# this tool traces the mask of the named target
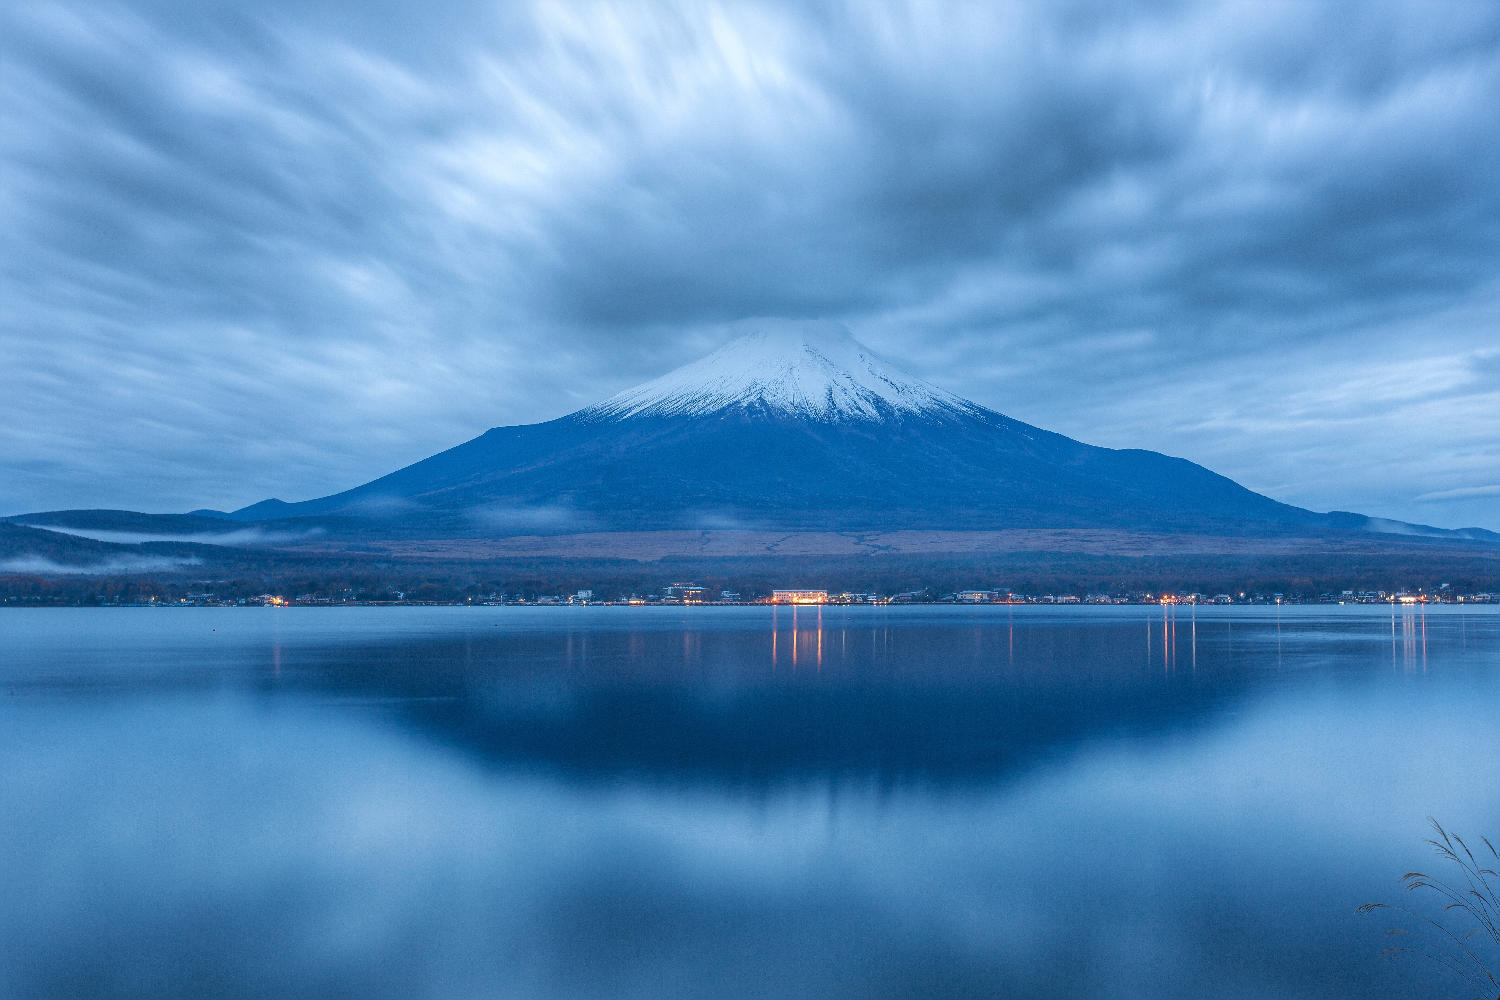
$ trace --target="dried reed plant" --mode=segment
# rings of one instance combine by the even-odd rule
[[[1437,919],[1404,906],[1370,902],[1357,909],[1362,914],[1383,908],[1404,914],[1421,928],[1420,936],[1400,927],[1387,931],[1387,935],[1411,937],[1412,944],[1389,946],[1382,954],[1419,954],[1454,972],[1474,990],[1474,1000],[1500,1000],[1500,983],[1494,973],[1500,969],[1495,960],[1500,953],[1500,896],[1496,896],[1500,877],[1488,864],[1500,861],[1500,854],[1486,838],[1480,837],[1493,862],[1483,862],[1483,850],[1477,857],[1461,837],[1445,830],[1436,820],[1429,818],[1437,836],[1427,841],[1452,873],[1447,880],[1420,872],[1407,872],[1400,880],[1406,891],[1434,894],[1446,901]]]

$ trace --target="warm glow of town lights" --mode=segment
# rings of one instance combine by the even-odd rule
[[[817,605],[829,603],[829,596],[827,590],[774,590],[771,599],[771,603],[776,604]]]
[[[571,592],[475,593],[459,596],[415,597],[397,589],[365,593],[350,587],[281,595],[266,593],[242,596],[197,589],[97,602],[114,605],[241,606],[287,607],[403,604],[485,606],[514,605],[527,607],[613,605],[640,607],[663,606],[827,605],[832,606],[921,604],[1070,606],[1075,605],[1151,605],[1165,608],[1207,606],[1309,604],[1352,605],[1384,604],[1395,607],[1420,608],[1450,604],[1476,605],[1500,603],[1500,591],[1458,590],[1445,583],[1428,588],[1386,590],[1349,588],[1310,593],[1228,591],[1171,593],[1133,591],[1021,592],[1008,587],[974,588],[945,592],[929,588],[892,592],[791,588],[745,593],[715,585],[677,582],[646,592],[613,593],[586,588]],[[11,597],[0,596],[0,606],[22,603]]]

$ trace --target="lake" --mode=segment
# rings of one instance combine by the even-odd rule
[[[1265,998],[1454,995],[1462,988],[1425,960],[1380,958],[1392,917],[1354,913],[1367,900],[1401,901],[1398,876],[1433,864],[1426,817],[1469,836],[1500,834],[1500,607],[1325,607],[453,608],[31,609],[0,612],[0,996],[13,997],[958,997]]]

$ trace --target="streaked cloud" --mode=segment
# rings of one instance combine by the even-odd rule
[[[1419,502],[1432,502],[1447,501],[1483,497],[1500,496],[1500,483],[1490,485],[1472,486],[1429,492],[1418,496],[1414,499]]]
[[[315,496],[358,484],[499,424],[547,420],[709,350],[735,321],[759,314],[835,318],[923,376],[1018,417],[1094,442],[1179,453],[1294,503],[1500,528],[1500,498],[1465,491],[1500,466],[1500,366],[1492,337],[1500,317],[1500,175],[1492,168],[1500,74],[1500,10],[1486,4],[1406,2],[1367,8],[1236,3],[1111,5],[479,4],[296,4],[142,2],[18,5],[0,14],[0,216],[7,295],[0,299],[0,511],[109,506],[173,510]]]

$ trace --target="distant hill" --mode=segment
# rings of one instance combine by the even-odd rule
[[[92,532],[111,532],[162,535],[190,535],[198,533],[222,532],[238,527],[232,523],[226,524],[227,514],[210,515],[200,512],[185,514],[152,514],[109,509],[51,511],[20,515],[9,518],[11,522],[41,528],[61,527]]]
[[[108,575],[125,575],[182,571],[214,557],[214,551],[211,547],[166,543],[118,543],[87,538],[72,534],[0,521],[0,575],[20,574],[49,576],[73,574]]]

